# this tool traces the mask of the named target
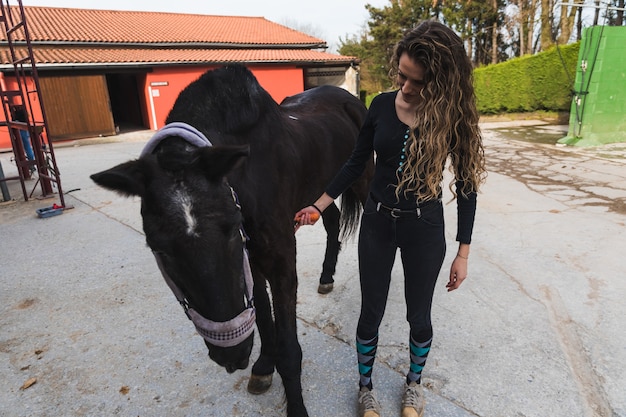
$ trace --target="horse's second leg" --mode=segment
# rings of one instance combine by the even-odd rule
[[[339,252],[341,248],[341,244],[339,240],[340,224],[340,211],[334,203],[327,207],[322,216],[324,226],[327,233],[327,238],[325,255],[322,267],[322,271],[319,282],[318,293],[322,294],[326,294],[332,291],[334,284],[334,277]]]
[[[274,323],[272,317],[270,304],[268,294],[265,285],[255,285],[254,290],[254,295],[257,314],[256,323],[261,343],[260,353],[259,357],[253,366],[247,389],[251,394],[260,394],[264,393],[270,388],[275,367],[276,343],[276,337]],[[260,272],[256,272],[260,277]]]
[[[296,304],[295,291],[291,294],[278,294],[273,290],[276,323],[277,329],[277,349],[276,368],[282,379],[287,403],[287,417],[308,417],[302,394],[301,374],[302,372],[302,350],[297,338],[295,313],[296,315]]]

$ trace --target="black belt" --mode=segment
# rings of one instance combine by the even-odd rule
[[[384,213],[395,219],[399,218],[403,218],[412,217],[420,218],[423,210],[432,208],[436,205],[433,203],[440,203],[442,200],[429,200],[423,203],[414,209],[407,210],[403,209],[389,207],[385,205],[380,202],[370,193],[370,197],[376,205],[376,211],[380,213]]]

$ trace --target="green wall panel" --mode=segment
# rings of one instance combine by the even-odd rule
[[[580,45],[574,90],[574,94],[571,106],[569,128],[567,136],[559,140],[560,143],[579,146],[591,146],[617,142],[626,142],[626,27],[612,26],[593,26],[584,30]]]

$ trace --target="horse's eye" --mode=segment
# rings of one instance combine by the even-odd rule
[[[162,258],[166,258],[167,256],[168,255],[164,252],[159,250],[152,250],[152,251],[154,255]]]

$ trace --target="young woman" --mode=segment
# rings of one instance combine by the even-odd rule
[[[356,336],[359,372],[358,416],[380,417],[380,406],[374,395],[371,376],[378,343],[378,330],[384,314],[396,252],[400,250],[404,274],[405,298],[410,329],[409,340],[410,364],[406,377],[402,406],[402,417],[422,417],[424,409],[424,398],[421,386],[421,376],[432,342],[431,306],[434,289],[446,251],[443,208],[441,204],[443,173],[449,157],[455,188],[450,185],[457,200],[458,223],[456,239],[459,243],[446,286],[449,291],[456,290],[467,277],[468,261],[476,207],[476,195],[486,173],[484,155],[472,80],[472,65],[465,51],[462,40],[449,28],[435,21],[425,21],[406,34],[396,46],[392,59],[392,74],[396,79],[399,90],[381,94],[373,100],[352,155],[323,194],[314,204],[299,211],[300,225],[314,224],[310,216],[313,212],[322,211],[362,173],[367,162],[376,153],[376,169],[362,218],[358,245],[360,280],[362,301]]]

